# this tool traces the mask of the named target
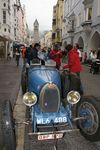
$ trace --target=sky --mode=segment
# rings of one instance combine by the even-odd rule
[[[38,20],[39,24],[39,29],[40,31],[51,30],[52,28],[52,22],[53,10],[53,6],[56,5],[57,1],[58,0],[20,0],[23,7],[23,4],[25,4],[26,12],[26,18],[28,26],[30,30],[33,30],[33,24],[36,18]]]

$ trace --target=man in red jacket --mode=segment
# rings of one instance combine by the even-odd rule
[[[53,59],[56,63],[56,68],[59,69],[61,65],[61,61],[62,53],[59,49],[58,45],[56,45],[58,44],[54,45],[54,49],[50,51],[50,55],[49,53],[51,59]]]
[[[63,70],[64,69],[68,68],[70,72],[75,73],[79,76],[80,76],[80,72],[82,69],[80,61],[79,55],[76,49],[71,46],[73,45],[70,44],[68,45],[67,45],[66,49],[68,52],[68,64],[66,64],[63,66]]]

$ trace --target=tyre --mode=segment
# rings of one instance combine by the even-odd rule
[[[97,98],[90,96],[92,97],[85,97],[78,103],[77,107],[76,111],[77,109],[77,117],[84,117],[84,119],[80,119],[77,123],[78,127],[80,130],[80,131],[84,137],[88,140],[92,141],[96,141],[100,140],[100,101],[96,99]]]
[[[22,72],[21,84],[22,88],[22,93],[25,94],[26,93],[27,85],[27,77],[25,72]]]
[[[3,100],[2,111],[2,121],[1,119],[2,122],[2,126],[3,124],[2,128],[4,140],[4,146],[6,149],[7,150],[15,150],[16,148],[16,140],[15,136],[14,123],[12,110],[11,105],[9,100],[5,100],[4,102]]]

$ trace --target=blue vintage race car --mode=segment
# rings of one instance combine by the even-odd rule
[[[83,93],[80,80],[76,75],[71,73],[66,70],[62,72],[57,70],[53,61],[49,60],[45,62],[44,63],[43,61],[41,65],[41,61],[38,63],[32,63],[28,69],[28,71],[27,75],[23,74],[23,80],[22,87],[24,95],[23,96],[23,101],[26,106],[29,106],[31,114],[32,127],[32,131],[29,135],[37,135],[37,139],[40,140],[55,139],[62,138],[64,133],[71,131],[77,130],[78,129],[74,127],[76,121],[76,123],[81,132],[88,140],[95,141],[100,139],[100,101],[96,98],[92,96],[83,96]],[[63,127],[65,126],[69,126],[71,130],[64,130]],[[46,131],[45,129],[49,127],[51,127],[51,131]],[[40,133],[42,127],[44,130]],[[58,129],[56,128],[62,127],[62,129]]]
[[[23,97],[23,101],[26,106],[28,106],[30,115],[28,122],[31,126],[31,132],[27,133],[31,136],[36,136],[35,140],[41,141],[44,140],[53,140],[57,141],[57,139],[62,138],[65,133],[73,131],[80,130],[84,137],[88,139],[88,140],[95,141],[100,140],[100,101],[96,98],[92,96],[84,96],[83,93],[81,84],[80,80],[76,75],[76,74],[71,73],[66,70],[62,71],[58,71],[55,66],[55,63],[51,60],[45,61],[41,61],[33,60],[30,66],[28,64],[27,68],[24,68],[22,74],[22,85]],[[4,138],[6,142],[6,144],[7,150],[15,150],[14,126],[13,125],[12,119],[11,108],[8,101],[3,104],[3,108],[5,112],[3,113],[3,117],[0,115],[3,119],[1,120],[3,120]],[[55,142],[54,148],[57,149],[57,142]],[[76,128],[75,126],[76,123]]]

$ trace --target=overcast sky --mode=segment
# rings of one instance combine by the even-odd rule
[[[53,11],[53,7],[57,2],[57,0],[20,0],[22,5],[25,4],[26,10],[26,17],[29,28],[29,29],[33,30],[33,24],[36,18],[38,20],[39,24],[39,30],[41,31],[48,30],[52,29],[52,19]]]

